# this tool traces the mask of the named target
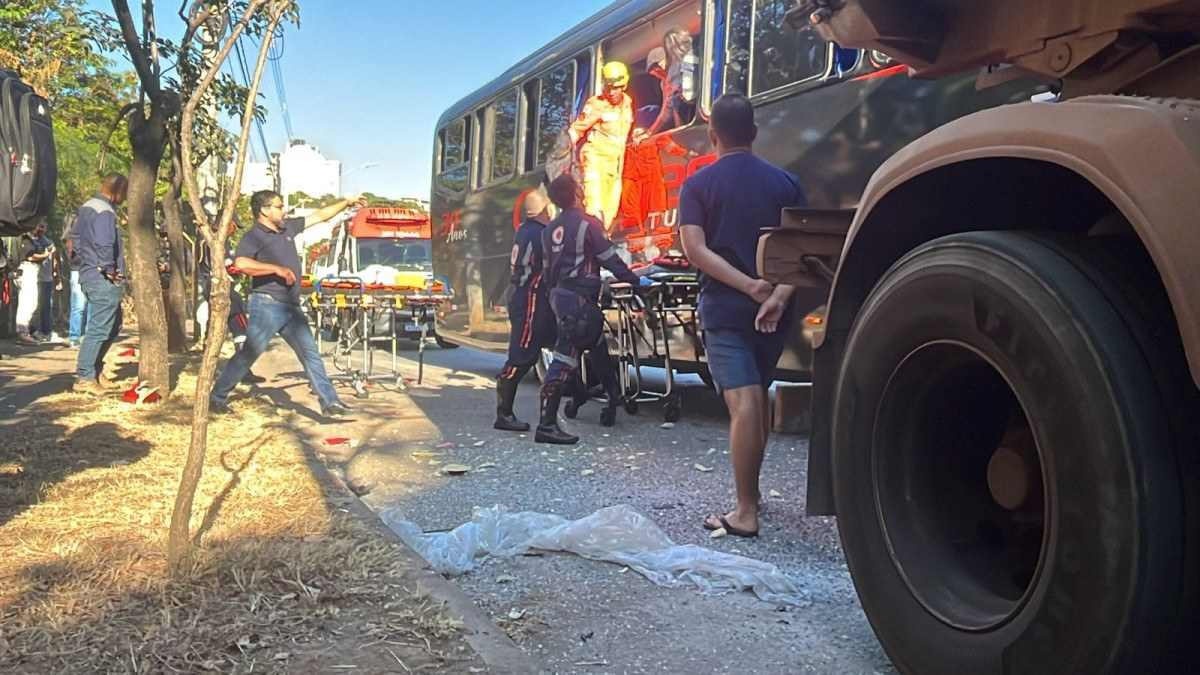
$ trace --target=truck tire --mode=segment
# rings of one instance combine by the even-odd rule
[[[1065,244],[1022,232],[979,232],[947,236],[917,248],[894,266],[870,293],[851,330],[834,394],[834,489],[842,544],[864,610],[889,656],[903,673],[1062,675],[1078,673],[1176,672],[1181,652],[1195,653],[1194,646],[1172,649],[1172,629],[1195,615],[1186,538],[1196,536],[1184,511],[1184,474],[1177,461],[1170,401],[1164,399],[1161,358],[1178,358],[1183,373],[1181,349],[1146,339],[1147,325],[1085,249],[1089,244]]]

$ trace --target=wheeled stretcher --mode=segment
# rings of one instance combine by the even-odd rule
[[[681,398],[675,387],[675,370],[672,363],[671,342],[672,333],[681,331],[692,336],[698,336],[697,305],[699,286],[697,276],[690,272],[660,271],[648,275],[656,284],[647,288],[636,288],[627,283],[610,282],[602,296],[602,307],[605,311],[607,336],[617,370],[617,377],[624,407],[631,414],[636,414],[640,403],[662,402],[664,407],[664,421],[677,422],[682,412]],[[662,365],[665,382],[662,391],[652,391],[644,385],[643,369],[647,364]],[[582,364],[584,383],[589,381],[585,357]]]
[[[416,288],[364,283],[361,278],[349,276],[324,277],[308,286],[312,290],[308,297],[318,348],[324,354],[326,340],[332,342],[332,355],[337,379],[348,381],[358,397],[365,398],[368,394],[368,382],[381,382],[401,390],[406,388],[398,366],[398,341],[407,334],[416,331],[418,347],[418,384],[423,380],[424,353],[427,341],[435,335],[437,309],[450,296]],[[391,357],[389,370],[376,373],[374,349],[378,347],[389,349]]]

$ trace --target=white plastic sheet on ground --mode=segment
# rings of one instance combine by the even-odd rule
[[[602,509],[586,517],[572,521],[555,515],[532,512],[509,513],[504,506],[474,509],[472,520],[448,532],[425,533],[416,524],[402,519],[397,509],[389,509],[381,514],[383,521],[438,572],[458,576],[473,569],[477,558],[484,556],[510,557],[520,555],[532,549],[569,552],[585,558],[628,566],[656,584],[669,587],[693,585],[709,595],[750,589],[762,600],[774,603],[800,605],[808,601],[802,589],[774,565],[693,545],[676,545],[655,523],[627,506],[621,505]]]

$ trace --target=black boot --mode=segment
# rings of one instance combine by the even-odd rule
[[[539,443],[546,443],[568,445],[576,444],[580,438],[565,432],[559,427],[557,418],[559,405],[562,393],[555,392],[543,396],[541,400],[541,413],[540,422],[536,430],[535,441]]]
[[[602,426],[611,427],[615,425],[617,409],[621,402],[621,397],[615,377],[605,377],[603,382],[606,398],[606,403],[601,412],[600,419]]]
[[[519,381],[515,379],[497,378],[497,400],[496,417],[493,427],[499,430],[519,432],[524,432],[530,430],[530,425],[516,418],[513,412],[513,405]]]
[[[575,419],[580,408],[587,403],[590,398],[588,394],[586,386],[580,377],[579,373],[575,373],[566,383],[565,392],[568,398],[564,408],[564,415],[569,419]]]
[[[588,402],[590,398],[585,386],[581,382],[577,382],[575,386],[571,388],[571,395],[564,407],[564,414],[569,419],[576,419],[579,409]]]

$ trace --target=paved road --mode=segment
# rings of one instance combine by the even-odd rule
[[[577,518],[609,505],[626,504],[652,518],[676,543],[706,546],[771,562],[800,583],[809,600],[801,607],[778,607],[745,594],[708,597],[689,589],[663,589],[620,567],[559,554],[490,561],[456,581],[481,608],[495,616],[517,643],[554,673],[800,673],[893,673],[859,606],[838,547],[834,519],[803,517],[806,438],[784,435],[773,439],[764,468],[763,489],[780,495],[769,500],[759,540],[710,539],[700,526],[703,516],[728,507],[732,500],[723,408],[715,395],[695,379],[684,388],[684,418],[674,428],[662,429],[661,408],[647,405],[636,418],[621,414],[614,429],[598,426],[599,406],[590,403],[570,427],[585,439],[575,448],[536,445],[530,437],[492,431],[494,393],[491,378],[503,362],[498,356],[468,349],[432,349],[426,352],[425,382],[405,394],[416,406],[403,410],[404,428],[362,442],[388,451],[349,459],[346,472],[353,483],[362,487],[372,508],[393,508],[428,531],[450,529],[470,519],[472,508],[501,504],[514,511],[533,510]],[[537,385],[531,376],[519,392],[518,415],[534,418]],[[461,477],[439,476],[436,468],[449,460],[469,465],[496,464]],[[403,373],[415,377],[415,353],[403,352]],[[523,614],[519,620],[506,619],[513,610]]]

